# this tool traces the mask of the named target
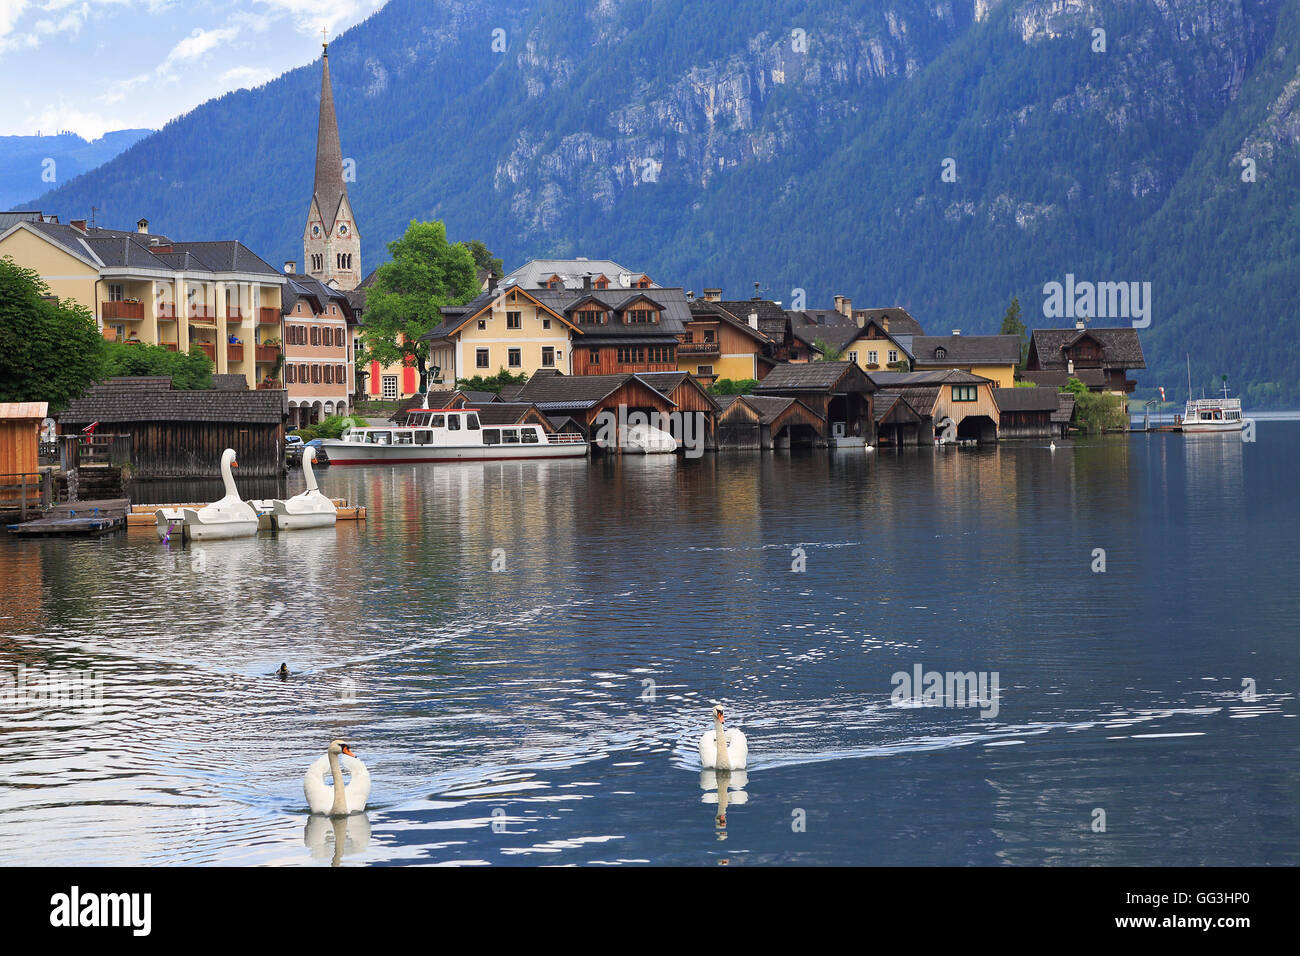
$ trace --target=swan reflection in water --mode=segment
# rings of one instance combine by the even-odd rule
[[[744,789],[748,782],[748,773],[744,770],[720,771],[702,770],[700,776],[700,788],[705,791],[701,801],[706,804],[715,804],[717,808],[715,820],[719,840],[726,840],[727,814],[727,805],[745,805],[748,801],[748,795]]]
[[[330,817],[314,814],[308,818],[303,834],[304,844],[309,848],[312,858],[318,860],[329,860],[332,867],[340,866],[342,859],[345,855],[354,855],[365,850],[370,842],[371,830],[368,814],[361,812],[345,817]]]

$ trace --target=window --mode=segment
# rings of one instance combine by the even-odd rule
[[[713,369],[711,365],[699,365],[697,368],[697,376],[704,377],[713,375]]]
[[[311,345],[314,346],[320,346],[320,327],[316,326],[312,326],[310,331]]]
[[[508,351],[508,366],[511,368],[518,368],[522,366],[521,349],[517,348],[510,348]]]
[[[637,287],[641,289],[646,289],[651,287],[652,283],[648,276],[644,276],[637,282]]]
[[[897,350],[888,350],[888,362],[892,364],[899,361],[899,354]]]
[[[285,378],[286,384],[293,384],[296,382],[295,365],[285,365]]]
[[[391,444],[391,432],[387,431],[369,431],[366,436],[366,442],[369,443],[385,445]]]
[[[521,429],[521,433],[522,443],[527,444],[539,444],[538,427],[533,427],[526,427]]]
[[[689,331],[684,333],[682,340],[682,344],[691,344],[693,341],[693,333]]]
[[[878,352],[874,350],[868,350],[867,355],[867,363],[873,365],[878,364]]]
[[[311,367],[311,380],[313,384],[317,384],[321,383],[321,366],[317,364],[313,364]]]
[[[952,385],[952,398],[954,402],[973,402],[977,400],[977,386],[973,385]]]
[[[852,363],[856,364],[858,361],[858,351],[848,351],[847,354],[847,360]]]
[[[551,329],[551,320],[548,318],[544,318],[542,321],[542,327],[545,331]]]
[[[475,353],[476,367],[485,369],[489,367],[489,350],[486,348],[478,348]]]
[[[486,330],[487,326],[487,321],[481,319],[477,321],[477,326],[478,330]]]
[[[336,366],[336,382],[340,384],[346,384],[348,378],[346,368],[343,364]]]
[[[649,324],[657,321],[657,315],[653,310],[646,308],[630,309],[625,314],[625,321],[629,324]]]
[[[429,423],[431,428],[445,428],[446,415],[438,414],[430,416],[430,421]]]
[[[715,342],[715,332],[712,330],[705,330],[703,333],[703,343],[710,344]]]
[[[506,319],[507,329],[514,330],[521,329],[521,312],[513,311],[515,312],[507,312]]]
[[[653,363],[670,363],[674,361],[673,354],[673,348],[668,346],[653,346],[649,348],[649,361]]]
[[[596,289],[608,289],[609,281],[606,277],[602,276],[597,278],[593,284]]]
[[[333,366],[327,365],[323,367],[324,384],[333,384]]]
[[[461,418],[457,415],[449,415],[447,418],[447,429],[453,431],[461,430]]]
[[[108,285],[108,291],[109,301],[116,302],[121,302],[124,298],[124,288],[122,284],[113,283]]]
[[[495,445],[501,443],[501,434],[499,429],[483,429],[483,441],[485,445]]]
[[[477,414],[472,414],[472,413],[465,416],[466,426],[468,430],[480,430],[480,423]]]
[[[542,349],[542,367],[554,367],[555,363],[555,350],[553,347],[545,346]]]
[[[605,323],[605,312],[598,309],[583,309],[578,312],[578,320],[579,324],[594,325]]]
[[[398,375],[382,375],[381,395],[384,400],[393,400],[397,399],[399,394],[398,385]]]
[[[502,429],[502,444],[520,444],[519,430],[516,428],[509,428],[507,429]]]
[[[426,445],[432,443],[432,431],[428,430],[421,430],[414,433],[415,439],[415,443],[419,445]]]
[[[600,365],[600,353],[599,349],[593,348],[589,350],[589,364],[594,365]]]
[[[939,347],[934,350],[934,359],[942,360],[946,358],[947,353],[945,348]]]

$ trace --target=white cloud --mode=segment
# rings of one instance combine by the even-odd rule
[[[278,75],[274,70],[250,66],[242,66],[227,70],[220,77],[221,82],[229,89],[250,89],[264,84],[272,80]]]

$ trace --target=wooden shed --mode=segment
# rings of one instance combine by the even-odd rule
[[[755,390],[756,395],[797,398],[825,420],[830,431],[822,436],[826,441],[836,436],[863,440],[869,444],[875,441],[873,397],[878,385],[856,364],[851,362],[820,362],[786,363],[777,366],[766,376]]]
[[[719,397],[722,408],[718,426],[718,447],[725,450],[742,449],[767,449],[812,444],[826,433],[826,420],[798,399],[788,397],[744,395]]]
[[[98,422],[98,430],[132,437],[130,462],[134,478],[143,480],[212,478],[220,475],[219,464],[223,449],[232,447],[238,455],[241,477],[275,478],[282,474],[285,427],[288,411],[284,390],[178,390],[170,388],[170,380],[114,380],[91,388],[58,416],[61,429],[65,434]]]
[[[23,488],[27,487],[29,503],[34,494],[39,500],[39,473],[38,463],[41,426],[47,415],[47,402],[25,402],[21,403],[0,403],[0,510],[19,509],[22,505]]]

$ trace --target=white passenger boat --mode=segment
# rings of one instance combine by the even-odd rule
[[[588,444],[581,436],[549,433],[537,424],[483,427],[476,411],[470,409],[416,410],[410,414],[406,425],[347,429],[338,440],[323,440],[322,444],[331,462],[336,465],[345,465],[528,459],[581,458],[588,453]]]
[[[1241,399],[1228,397],[1228,387],[1225,381],[1223,388],[1223,397],[1216,399],[1188,399],[1180,424],[1183,433],[1230,432],[1242,431],[1243,426]]]

